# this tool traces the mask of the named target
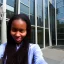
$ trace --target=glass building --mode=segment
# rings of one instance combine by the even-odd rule
[[[56,4],[57,6],[57,14],[56,12],[57,16],[57,41],[59,45],[64,45],[64,11],[63,13],[64,9],[64,0],[58,0],[60,1],[57,0]]]
[[[39,44],[41,48],[44,48],[48,46],[59,45],[64,45],[64,11],[63,13],[64,7],[64,0],[18,0],[17,4],[16,5],[18,5],[17,10],[18,14],[20,13],[24,13],[28,15],[30,19],[31,23],[31,29],[32,27],[31,32],[32,32],[31,34],[31,38],[30,42],[34,43]],[[7,37],[6,34],[6,29],[7,23],[10,18],[15,12],[16,11],[14,11],[16,7],[15,8],[15,1],[17,0],[0,0],[0,9],[2,6],[2,11],[3,11],[1,15],[1,11],[0,13],[0,17],[2,16],[2,19],[0,19],[0,43],[5,43],[7,41],[6,38]]]

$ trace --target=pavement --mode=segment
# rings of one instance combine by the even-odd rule
[[[49,46],[45,48],[42,49],[43,54],[45,61],[49,64],[64,64],[64,45],[59,45],[57,46]]]

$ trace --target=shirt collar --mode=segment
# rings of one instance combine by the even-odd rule
[[[20,47],[21,45],[22,47],[22,41],[21,44],[17,45],[16,44],[16,49],[17,51]]]

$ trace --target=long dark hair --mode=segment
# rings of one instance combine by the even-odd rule
[[[3,62],[7,56],[6,64],[28,64],[28,55],[29,45],[29,41],[31,38],[31,26],[30,21],[27,15],[23,14],[16,14],[18,15],[14,15],[9,21],[7,25],[7,43],[4,54],[3,58]],[[27,25],[27,34],[24,39],[23,38],[22,44],[19,50],[17,52],[16,49],[16,42],[12,37],[10,33],[11,27],[13,21],[17,19],[21,19],[25,21]]]

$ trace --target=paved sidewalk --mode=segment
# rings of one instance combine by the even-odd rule
[[[64,46],[63,45],[59,45],[57,46],[53,46],[47,47],[44,49],[42,49],[43,55],[45,59],[48,64],[64,64]]]

